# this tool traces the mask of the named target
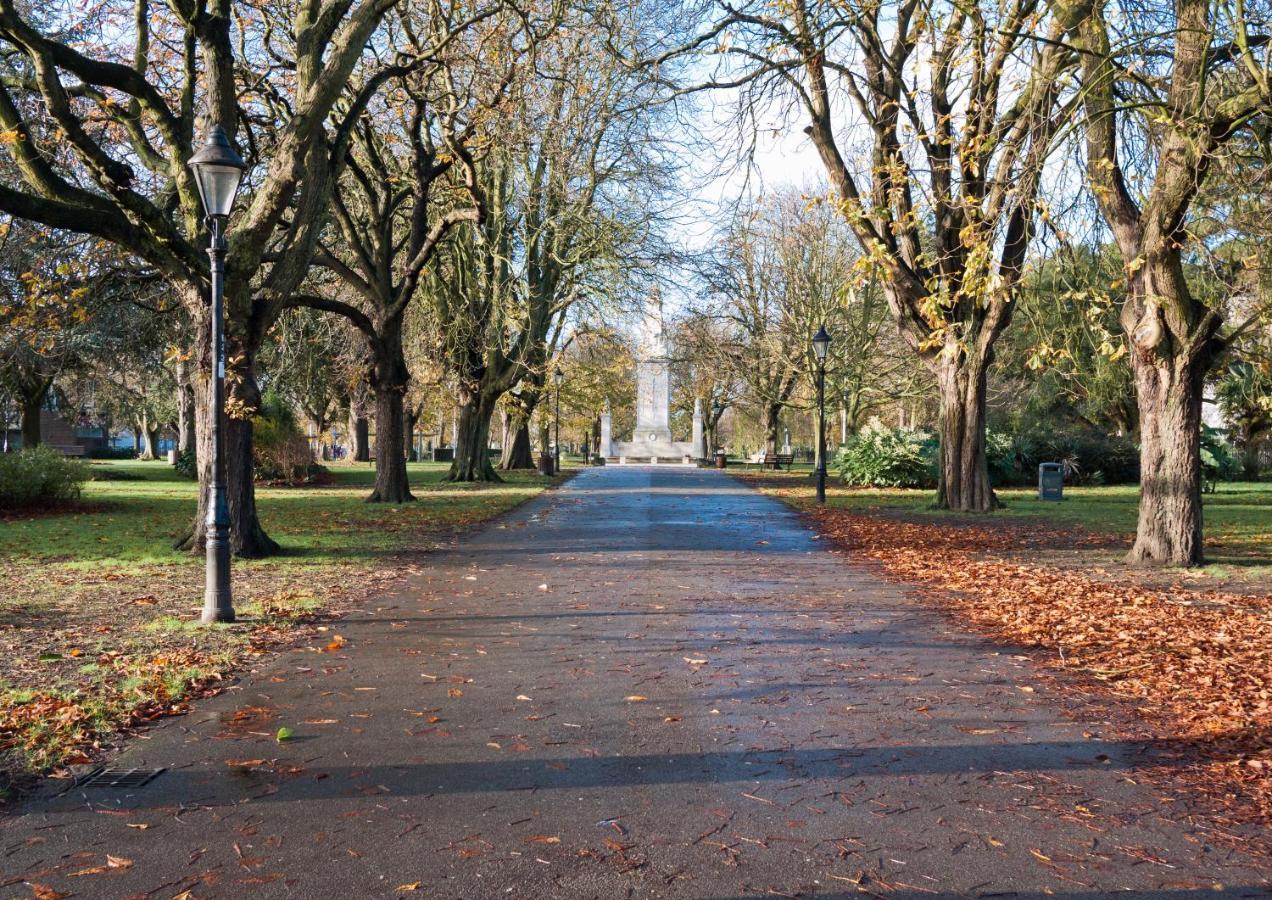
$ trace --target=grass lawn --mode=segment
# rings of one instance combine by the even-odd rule
[[[1204,495],[1204,519],[1208,564],[1203,571],[1220,579],[1237,574],[1243,579],[1272,580],[1272,482],[1221,482],[1216,493]],[[1092,532],[1118,535],[1130,540],[1137,525],[1139,490],[1137,485],[1097,487],[1064,487],[1065,499],[1057,503],[1038,500],[1036,488],[999,488],[997,494],[1006,507],[982,520],[1035,520],[1049,524],[1072,523]],[[934,521],[968,521],[968,515],[934,509],[931,490],[853,488],[837,484],[833,474],[827,487],[827,505],[831,508],[925,517]],[[812,505],[814,491],[809,471],[790,473],[764,472],[762,483],[798,506]]]
[[[202,602],[203,558],[173,552],[172,540],[195,512],[197,485],[179,477],[165,462],[94,462],[95,479],[85,486],[80,508],[61,512],[38,511],[0,518],[0,767],[13,775],[88,760],[118,726],[179,710],[188,694],[227,677],[243,661],[312,624],[316,614],[335,612],[382,589],[414,555],[452,542],[457,534],[540,493],[548,482],[531,472],[509,474],[502,485],[454,485],[443,482],[446,464],[420,463],[407,466],[416,503],[398,505],[366,504],[375,473],[371,464],[332,465],[334,483],[317,488],[257,488],[257,501],[264,528],[285,550],[271,559],[233,562],[232,577],[240,623],[205,630],[196,624]]]

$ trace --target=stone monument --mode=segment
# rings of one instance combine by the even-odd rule
[[[610,403],[606,400],[604,409],[601,419],[601,429],[599,455],[603,457],[608,458],[613,456],[612,425],[612,417]]]
[[[673,441],[670,423],[670,373],[660,296],[655,288],[647,302],[638,345],[636,424],[631,441],[612,443],[612,455],[629,461],[648,462],[678,462],[695,456],[697,452],[691,442]],[[701,418],[700,408],[695,408],[695,426],[700,428]],[[602,429],[604,434],[607,419],[603,416]]]

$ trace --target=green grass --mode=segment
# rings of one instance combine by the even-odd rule
[[[417,502],[398,506],[363,502],[375,479],[372,465],[332,465],[334,484],[320,487],[257,488],[258,508],[264,529],[284,547],[284,556],[240,564],[245,566],[320,565],[352,560],[370,560],[408,547],[421,529],[463,527],[523,501],[542,490],[543,480],[532,473],[510,473],[503,485],[454,485],[443,482],[446,464],[411,463],[407,469]],[[146,566],[178,564],[188,559],[172,552],[172,540],[194,515],[197,485],[180,477],[164,462],[95,462],[93,469],[131,474],[135,479],[90,481],[84,488],[83,499],[90,511],[8,520],[0,530],[0,558],[51,562],[67,569],[97,569],[106,563],[120,574],[141,573]]]
[[[1209,572],[1220,576],[1238,568],[1249,577],[1272,578],[1272,482],[1220,482],[1217,492],[1203,496],[1203,512]],[[992,514],[989,518],[1030,519],[1073,523],[1092,531],[1130,536],[1135,532],[1138,514],[1139,490],[1137,485],[1093,487],[1064,487],[1065,500],[1057,502],[1040,501],[1035,488],[999,488],[997,494],[1006,507]],[[832,508],[902,512],[939,519],[963,518],[963,514],[934,509],[931,490],[851,488],[836,484],[833,475],[828,486],[827,504]],[[813,494],[811,480],[798,470],[793,474],[765,475],[785,487],[806,484],[809,503]]]
[[[233,562],[232,577],[239,623],[207,630],[198,623],[204,560],[172,549],[173,538],[190,524],[197,504],[197,484],[179,477],[165,462],[94,462],[103,478],[86,483],[79,508],[12,516],[0,521],[0,800],[5,790],[5,772],[37,772],[78,759],[123,722],[178,701],[201,679],[234,671],[251,642],[277,640],[312,615],[341,608],[386,588],[365,576],[391,571],[391,557],[448,543],[457,534],[538,494],[549,483],[532,472],[508,474],[503,484],[446,484],[446,464],[420,463],[407,466],[416,502],[398,505],[365,503],[374,479],[373,465],[333,465],[333,484],[298,488],[257,488],[257,504],[264,528],[285,552],[269,559]]]

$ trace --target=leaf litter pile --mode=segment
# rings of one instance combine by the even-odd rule
[[[1026,520],[944,521],[884,512],[811,507],[804,492],[774,487],[760,479],[744,478],[812,515],[821,534],[858,559],[867,558],[887,579],[919,586],[921,593],[991,637],[1038,651],[1038,662],[1078,678],[1060,678],[1060,687],[1110,701],[1128,737],[1152,743],[1166,763],[1144,771],[1167,788],[1187,788],[1189,798],[1203,798],[1218,816],[1268,827],[1272,816],[1272,593],[1235,593],[1141,584],[1132,572],[1074,564],[1072,568],[1037,563],[1038,549],[1049,547],[1106,549],[1119,539],[1074,527],[1053,527]]]
[[[1040,537],[1066,542],[1103,540],[1098,536],[1013,522],[1012,527],[919,523],[881,514],[825,509],[813,512],[821,533],[856,556],[872,559],[889,578],[933,589],[927,593],[994,637],[1043,651],[1045,664],[1078,674],[1135,710],[1135,736],[1171,748],[1189,761],[1182,777],[1237,816],[1267,825],[1272,817],[1272,596],[1230,595],[1215,591],[1150,589],[1089,574],[1025,562],[1013,557]]]

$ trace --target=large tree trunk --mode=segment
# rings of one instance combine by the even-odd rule
[[[1168,359],[1151,352],[1131,352],[1138,402],[1140,430],[1141,494],[1136,539],[1127,562],[1187,566],[1203,563],[1200,436],[1202,416],[1202,385],[1209,367],[1206,360],[1182,358]]]
[[[457,427],[454,456],[447,480],[454,482],[502,482],[491,463],[488,450],[490,422],[496,407],[498,397],[490,397],[483,393],[477,392],[467,396],[461,395],[461,402],[457,409]]]
[[[21,436],[23,449],[38,447],[42,443],[41,412],[49,387],[50,382],[42,381],[43,386],[36,390],[25,391],[20,397],[21,411]]]
[[[230,521],[230,553],[239,558],[261,558],[278,553],[282,548],[264,532],[259,520],[254,493],[253,428],[250,416],[260,408],[260,393],[255,374],[255,357],[258,348],[226,334],[227,376],[226,380],[227,408],[247,412],[247,417],[223,416],[222,427],[224,440],[226,492]],[[212,482],[212,399],[210,327],[206,315],[201,323],[198,342],[200,363],[196,375],[196,455],[200,486],[198,509],[191,526],[176,542],[176,547],[197,554],[205,553],[206,525]]]
[[[936,507],[963,512],[989,512],[999,505],[990,483],[985,441],[986,431],[987,361],[974,361],[961,357],[954,359],[942,359],[936,372],[941,401],[940,462]]]
[[[192,381],[191,361],[179,356],[176,365],[177,389],[177,450],[179,455],[194,450],[196,444],[195,427],[195,393]]]
[[[371,379],[376,402],[376,434],[375,487],[366,502],[404,503],[415,499],[410,492],[404,451],[409,433],[404,427],[404,396],[410,379],[401,345],[400,324],[384,323],[381,336],[374,349],[375,360]]]
[[[504,448],[500,465],[501,469],[506,471],[522,469],[531,469],[535,468],[529,424],[528,420],[521,420],[515,416],[512,425],[512,438]]]

